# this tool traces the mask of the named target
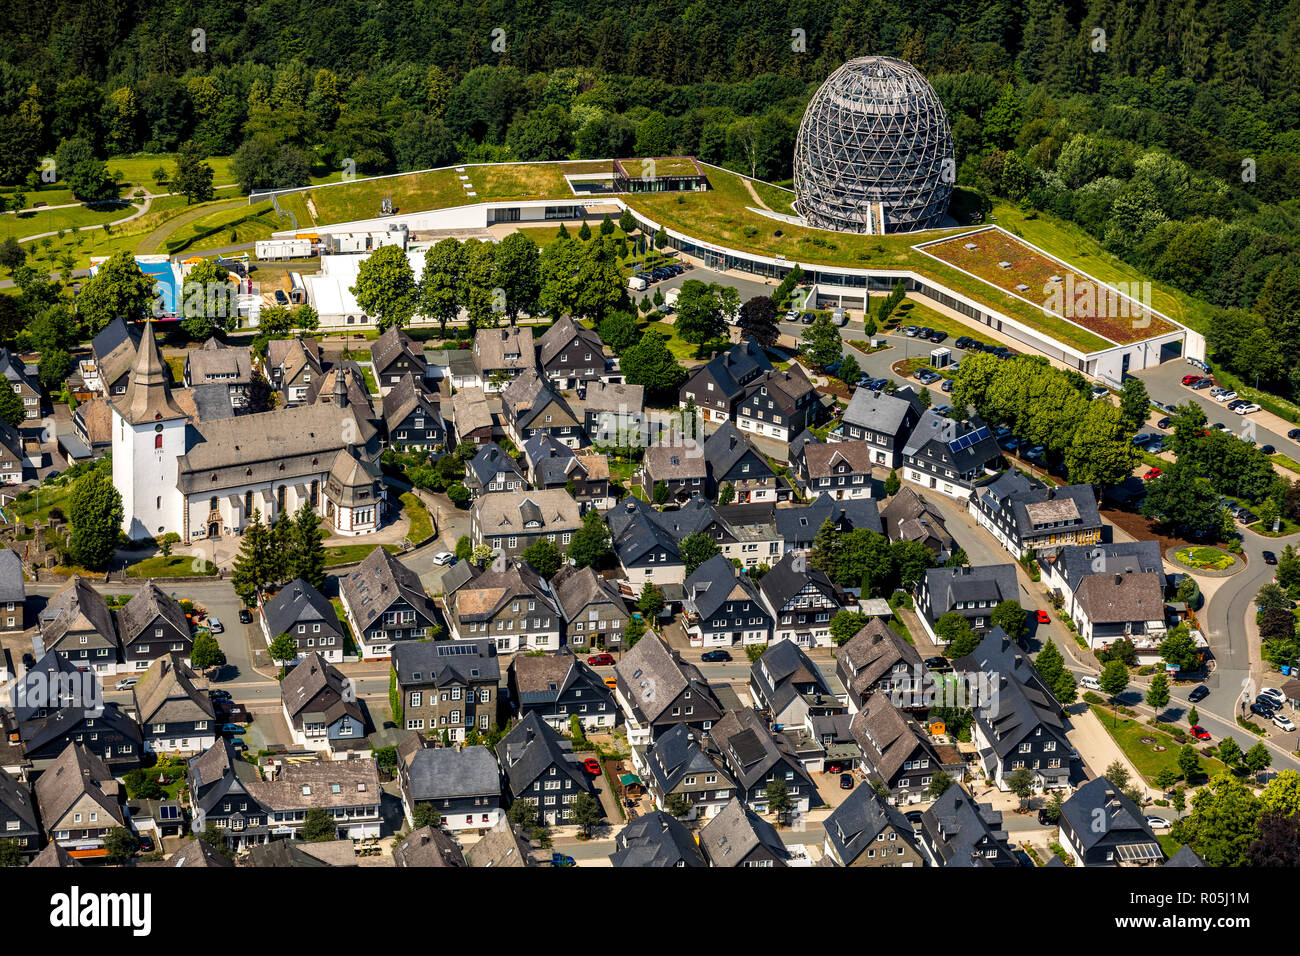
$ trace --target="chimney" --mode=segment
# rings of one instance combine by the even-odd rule
[[[1119,587],[1122,583],[1122,575],[1117,572],[1114,576],[1114,584]]]
[[[1055,487],[1048,489],[1047,496],[1047,500],[1054,500],[1056,493]]]

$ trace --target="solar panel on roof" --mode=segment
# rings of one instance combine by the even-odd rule
[[[170,820],[179,819],[179,807],[172,805],[164,805],[159,808],[158,820]]]

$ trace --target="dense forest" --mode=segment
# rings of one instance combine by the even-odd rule
[[[950,111],[961,184],[1079,224],[1119,256],[1223,310],[1208,326],[1219,363],[1289,397],[1300,393],[1297,239],[1300,228],[1300,1],[1242,0],[1066,3],[1025,0],[686,3],[654,0],[613,11],[604,2],[365,2],[108,0],[92,5],[57,0],[49,5],[12,5],[0,43],[0,184],[37,189],[41,158],[56,155],[81,167],[77,181],[103,186],[93,164],[109,156],[190,148],[212,155],[233,154],[232,172],[244,188],[305,184],[309,176],[351,166],[364,175],[453,162],[683,153],[777,182],[789,179],[792,146],[803,106],[818,84],[846,59],[866,53],[896,55],[913,62],[929,77]]]

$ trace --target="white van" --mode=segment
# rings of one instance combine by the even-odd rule
[[[629,277],[628,286],[630,290],[639,292],[647,289],[647,281],[637,276]]]
[[[832,321],[835,326],[841,327],[846,325],[848,320],[846,312],[843,308],[836,308],[832,313]]]
[[[1095,691],[1101,691],[1099,680],[1094,675],[1084,675],[1079,678],[1079,685],[1087,689]]]

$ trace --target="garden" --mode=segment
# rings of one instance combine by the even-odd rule
[[[1193,569],[1207,571],[1223,571],[1232,567],[1237,560],[1232,554],[1212,546],[1190,546],[1179,549],[1175,552],[1175,558],[1181,563]]]

